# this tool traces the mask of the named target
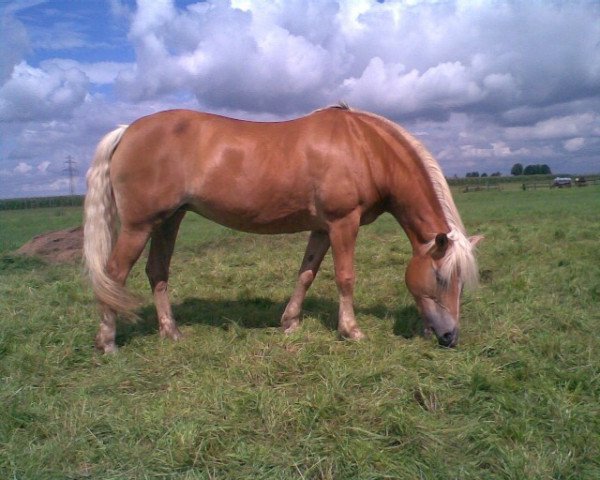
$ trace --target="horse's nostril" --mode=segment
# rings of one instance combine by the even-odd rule
[[[457,336],[457,331],[455,328],[455,330],[447,332],[442,335],[439,336],[438,339],[439,344],[445,347],[452,347],[456,345],[458,334]]]

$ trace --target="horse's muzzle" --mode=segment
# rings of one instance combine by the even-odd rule
[[[455,347],[458,343],[459,333],[457,327],[451,331],[445,333],[441,335],[437,335],[438,342],[442,347],[451,348]]]

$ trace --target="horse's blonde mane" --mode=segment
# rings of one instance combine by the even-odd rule
[[[458,274],[462,282],[467,286],[475,286],[478,282],[478,269],[473,246],[467,236],[465,228],[455,204],[449,187],[444,175],[438,163],[433,156],[420,141],[399,125],[385,118],[375,114],[351,109],[346,103],[340,102],[339,104],[331,107],[355,112],[375,119],[381,122],[393,131],[412,147],[417,157],[422,163],[427,174],[440,205],[449,229],[447,236],[451,244],[439,267],[439,275],[448,282],[454,274]],[[428,250],[435,245],[435,237],[424,247]]]

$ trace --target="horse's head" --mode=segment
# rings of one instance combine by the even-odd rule
[[[479,236],[467,238],[461,233],[453,230],[449,233],[440,233],[420,251],[416,251],[406,270],[406,283],[409,290],[414,297],[424,322],[426,332],[433,330],[441,346],[454,347],[458,341],[460,305],[460,297],[464,285],[477,282],[477,268],[472,249],[483,237]]]

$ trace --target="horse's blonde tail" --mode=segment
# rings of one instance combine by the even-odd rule
[[[106,272],[107,263],[116,239],[118,218],[117,210],[110,177],[110,165],[112,156],[128,126],[121,126],[108,134],[99,142],[90,168],[87,174],[88,191],[84,202],[84,240],[83,251],[86,268],[89,275],[94,292],[99,302],[117,312],[131,315],[132,311],[138,306],[139,302],[122,286],[109,277]]]

